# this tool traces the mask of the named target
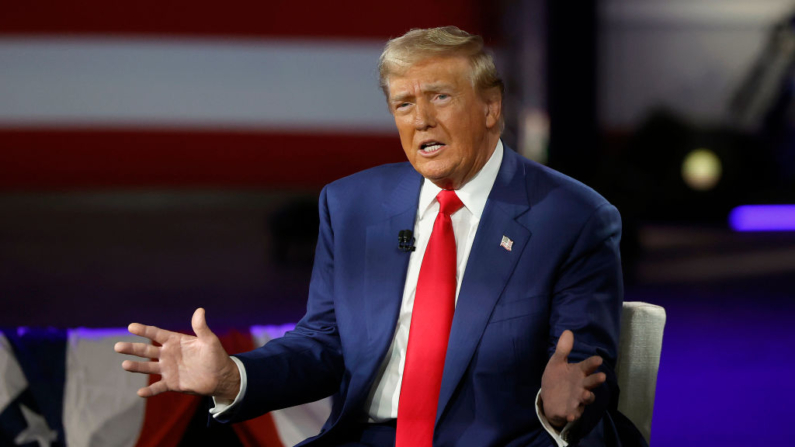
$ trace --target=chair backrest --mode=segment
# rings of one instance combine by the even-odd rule
[[[662,307],[642,302],[624,302],[616,372],[620,390],[618,410],[631,420],[649,443],[657,380],[666,314]]]

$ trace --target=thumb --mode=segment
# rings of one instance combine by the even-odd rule
[[[573,347],[574,338],[573,333],[569,330],[565,330],[561,335],[558,340],[555,353],[552,355],[558,360],[567,361],[568,355],[570,354]]]
[[[192,317],[191,323],[193,330],[197,337],[202,338],[213,335],[206,322],[205,315],[205,310],[202,308],[197,308]]]

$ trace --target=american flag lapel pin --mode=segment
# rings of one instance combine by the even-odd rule
[[[503,234],[502,239],[500,245],[502,247],[508,251],[512,250],[513,241],[509,238]]]

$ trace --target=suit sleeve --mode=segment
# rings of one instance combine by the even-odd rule
[[[568,432],[567,441],[572,445],[588,434],[616,401],[618,392],[615,371],[623,296],[623,285],[619,247],[621,232],[620,216],[615,206],[605,203],[597,208],[585,222],[569,255],[560,267],[552,298],[549,345],[548,350],[550,356],[554,353],[558,339],[564,330],[571,330],[574,335],[574,345],[568,362],[579,362],[593,355],[600,355],[605,360],[599,370],[606,374],[608,380],[593,391],[596,397],[595,402],[585,407],[583,415]]]
[[[293,331],[289,332],[282,338],[274,340],[255,350],[235,356],[244,364],[247,377],[247,390],[239,406],[222,422],[233,422],[252,418],[273,410],[313,401],[329,396],[338,390],[344,370],[340,340],[335,317],[333,290],[334,260],[334,236],[331,224],[327,188],[321,192],[319,208],[320,225],[306,313]]]

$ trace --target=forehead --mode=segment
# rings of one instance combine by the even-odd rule
[[[453,87],[459,87],[463,85],[471,85],[470,75],[471,71],[468,59],[461,57],[433,57],[417,62],[401,72],[392,74],[388,78],[389,91],[391,96],[397,93],[418,88],[423,89],[433,86],[442,85]]]

